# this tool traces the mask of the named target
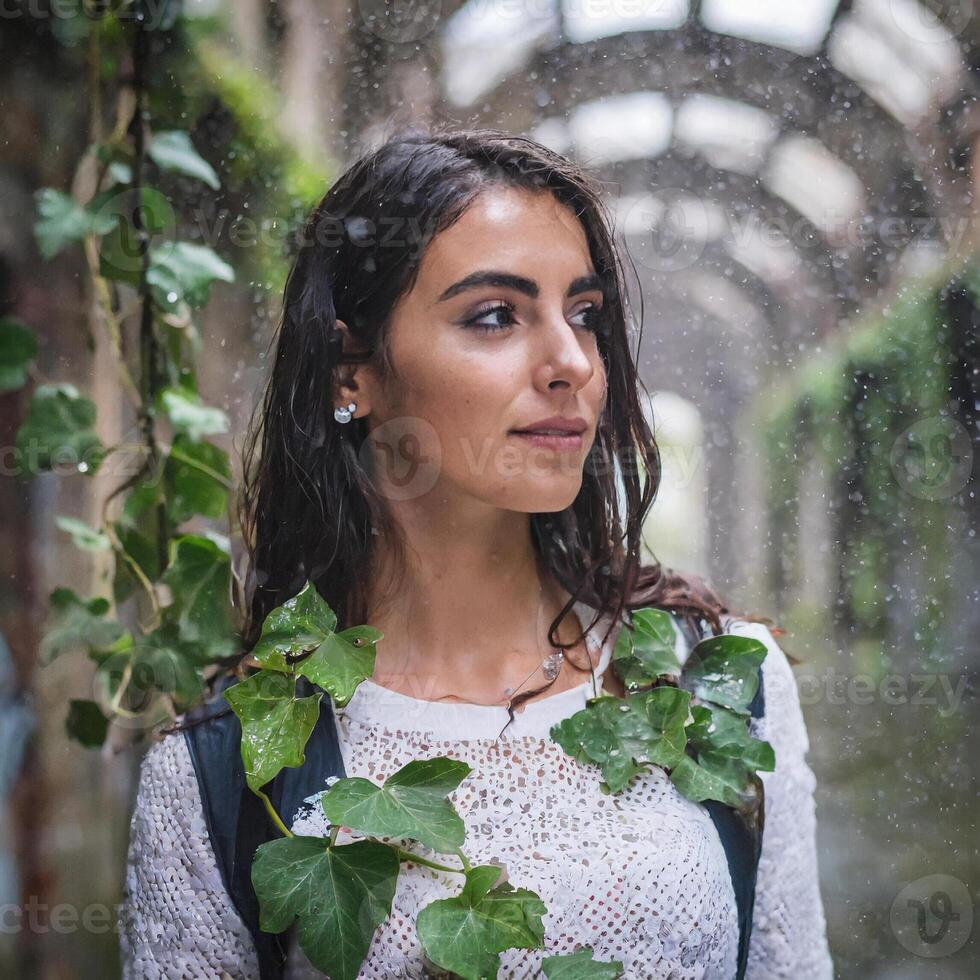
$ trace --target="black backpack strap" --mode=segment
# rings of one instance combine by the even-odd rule
[[[716,800],[707,800],[702,803],[714,823],[726,855],[736,901],[739,929],[739,941],[736,980],[741,980],[745,977],[752,926],[755,894],[764,822],[764,802],[754,818],[748,818],[734,808]],[[758,689],[749,707],[750,717],[763,718],[765,710],[764,676],[760,665]],[[692,646],[699,640],[690,625],[683,617],[679,617],[678,622]]]
[[[218,696],[187,712],[186,721],[204,720],[183,730],[197,776],[207,828],[223,884],[242,921],[251,932],[259,962],[261,980],[281,980],[296,924],[280,935],[260,931],[258,901],[251,880],[251,869],[257,847],[280,836],[259,797],[247,786],[240,751],[241,725],[224,697],[224,691],[237,680],[231,675],[218,682]],[[323,694],[318,720],[306,747],[303,766],[284,769],[263,788],[286,826],[306,797],[325,789],[328,777],[345,775],[330,697]],[[297,696],[308,696],[321,690],[301,676],[297,686]]]

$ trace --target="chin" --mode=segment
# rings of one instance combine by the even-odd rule
[[[570,507],[578,495],[582,484],[581,474],[576,478],[556,476],[550,478],[542,477],[526,481],[521,481],[523,485],[508,488],[507,499],[503,504],[509,509],[530,513],[557,513]]]

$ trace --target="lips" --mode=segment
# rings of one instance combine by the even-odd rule
[[[587,428],[587,424],[584,419],[578,417],[574,418],[552,417],[547,419],[540,420],[528,426],[511,430],[515,433],[528,435],[569,436],[581,435]]]
[[[538,428],[540,429],[514,430],[519,434],[553,435],[560,436],[566,436],[580,433],[576,430],[549,429],[543,428]]]
[[[538,448],[559,451],[578,451],[583,448],[584,438],[580,433],[565,431],[560,434],[549,434],[541,432],[532,432],[514,431],[510,435]]]

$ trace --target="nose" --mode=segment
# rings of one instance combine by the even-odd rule
[[[589,345],[595,345],[595,338],[587,329],[570,325],[563,311],[559,310],[556,314],[550,314],[540,322],[535,353],[535,384],[542,391],[552,390],[557,387],[566,387],[573,391],[577,391],[589,383],[595,373],[595,363],[589,352]]]

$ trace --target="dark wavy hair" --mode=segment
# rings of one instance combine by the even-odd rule
[[[238,505],[247,558],[242,660],[255,645],[268,612],[297,594],[309,579],[338,616],[338,630],[368,621],[367,586],[377,565],[376,541],[393,548],[396,569],[404,558],[404,543],[369,470],[369,454],[360,451],[369,429],[364,418],[341,425],[333,417],[334,395],[346,364],[373,361],[382,379],[398,375],[387,346],[391,311],[416,281],[423,252],[432,238],[455,223],[483,190],[499,185],[552,195],[573,210],[582,225],[605,298],[596,338],[607,375],[608,393],[577,497],[565,511],[530,515],[533,545],[544,567],[572,597],[549,627],[548,641],[567,650],[583,640],[560,644],[556,630],[578,599],[598,610],[597,619],[611,612],[610,631],[626,610],[654,606],[705,622],[718,634],[729,608],[703,579],[641,562],[641,528],[662,480],[660,454],[641,402],[640,389],[650,398],[637,373],[624,271],[599,183],[573,162],[531,139],[494,129],[408,128],[395,134],[340,175],[308,217],[287,279],[270,380],[250,422],[243,449],[243,482]],[[357,352],[344,351],[337,319],[348,324]],[[634,348],[638,351],[642,332],[642,292]],[[543,687],[515,696],[512,708],[541,691]]]

